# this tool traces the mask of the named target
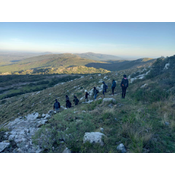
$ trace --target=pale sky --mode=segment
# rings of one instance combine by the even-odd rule
[[[92,22],[94,23],[88,22],[39,22],[20,22],[8,22],[6,23],[0,22],[0,50],[27,51],[45,52],[76,53],[91,52],[107,54],[126,57],[149,57],[170,56],[175,54],[175,23],[161,22]]]

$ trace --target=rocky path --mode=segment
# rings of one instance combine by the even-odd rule
[[[21,117],[17,118],[13,121],[9,122],[9,123],[4,125],[4,127],[8,128],[8,131],[6,132],[5,133],[3,142],[0,142],[0,152],[6,152],[21,153],[19,152],[26,153],[38,153],[42,151],[40,148],[35,146],[32,142],[32,137],[40,127],[41,126],[45,124],[52,115],[55,112],[53,111],[49,111],[48,114],[42,114],[42,116],[41,116],[37,113],[30,114],[24,117]]]

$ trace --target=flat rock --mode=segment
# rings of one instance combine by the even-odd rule
[[[105,98],[104,97],[103,102],[107,102],[111,101],[115,103],[116,103],[116,100],[113,98]]]
[[[102,147],[103,145],[103,143],[101,139],[103,138],[101,137],[105,135],[104,134],[99,132],[86,132],[83,139],[83,143],[87,142],[88,141],[91,143],[99,143]]]

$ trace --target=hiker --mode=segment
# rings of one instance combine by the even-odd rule
[[[58,99],[55,99],[55,104],[54,102],[53,110],[58,111],[59,111],[60,107],[60,103],[56,100]]]
[[[79,101],[77,97],[74,95],[74,100],[72,101],[76,104],[74,105],[78,105]]]
[[[116,83],[114,79],[113,79],[111,88],[112,90],[112,94],[114,97],[114,90],[116,86]]]
[[[67,94],[66,97],[66,101],[70,99],[69,98]]]
[[[71,108],[71,101],[70,103],[69,98],[66,94],[66,108]]]
[[[88,98],[89,94],[86,89],[85,92],[85,102],[88,102]]]
[[[121,82],[122,92],[122,98],[125,98],[126,92],[127,87],[129,86],[128,79],[127,80],[126,75],[123,75],[123,78]]]
[[[99,92],[96,88],[95,86],[93,90],[94,99],[96,99],[97,95]]]
[[[108,87],[103,80],[102,84],[103,82],[103,95],[105,98],[105,94],[106,92]]]

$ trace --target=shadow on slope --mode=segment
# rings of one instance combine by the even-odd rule
[[[101,68],[112,71],[117,71],[121,70],[134,68],[139,67],[152,65],[152,64],[155,60],[153,59],[146,61],[143,59],[139,59],[137,60],[130,61],[128,60],[121,60],[113,61],[109,61],[105,63],[89,63],[84,66],[87,66],[88,67]]]

